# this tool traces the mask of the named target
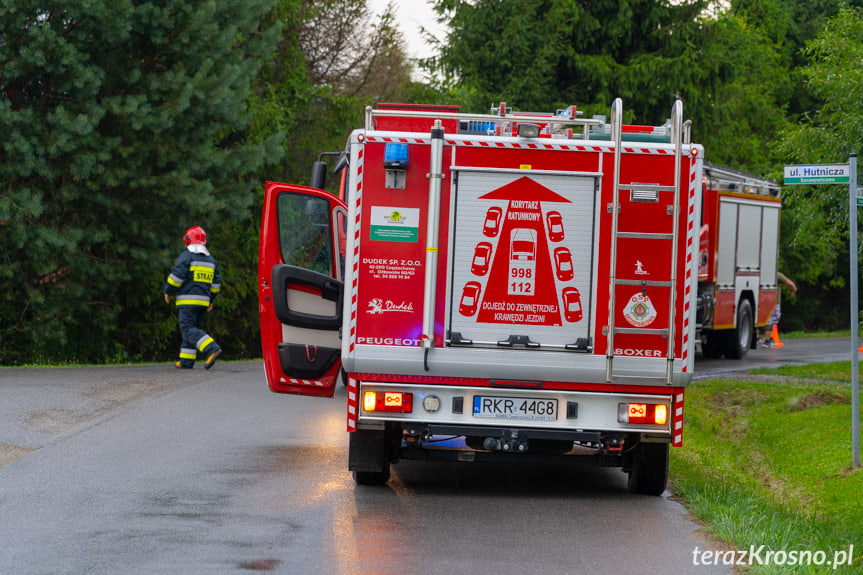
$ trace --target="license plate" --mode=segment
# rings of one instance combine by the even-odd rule
[[[484,396],[473,396],[473,416],[487,418],[536,420],[553,421],[557,419],[557,399],[551,399]]]

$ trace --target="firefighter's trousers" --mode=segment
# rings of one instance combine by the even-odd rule
[[[179,356],[180,365],[185,368],[190,368],[194,366],[198,350],[207,357],[221,347],[205,332],[200,328],[207,313],[207,308],[199,306],[183,306],[177,308],[179,317],[179,326],[182,336],[181,350]]]

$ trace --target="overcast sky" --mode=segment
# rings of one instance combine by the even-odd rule
[[[406,42],[409,56],[416,58],[428,57],[432,55],[431,49],[423,40],[420,34],[420,26],[424,26],[443,40],[444,29],[435,22],[436,15],[430,5],[424,0],[392,0],[395,10],[395,15]],[[374,13],[379,14],[383,12],[389,0],[368,0],[368,6]]]

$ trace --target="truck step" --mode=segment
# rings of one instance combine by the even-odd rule
[[[672,287],[672,281],[659,281],[637,280],[615,279],[614,282],[616,286],[625,285],[635,286],[652,287]]]
[[[638,239],[647,239],[670,240],[674,238],[674,234],[670,233],[658,233],[636,232],[617,232],[617,238]]]
[[[626,334],[649,335],[660,335],[665,338],[667,338],[669,334],[668,328],[621,328],[615,327],[613,331],[616,334]]]

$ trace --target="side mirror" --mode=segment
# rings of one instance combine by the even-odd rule
[[[310,187],[322,190],[325,188],[326,176],[327,162],[318,160],[314,162],[312,172],[310,183]]]

